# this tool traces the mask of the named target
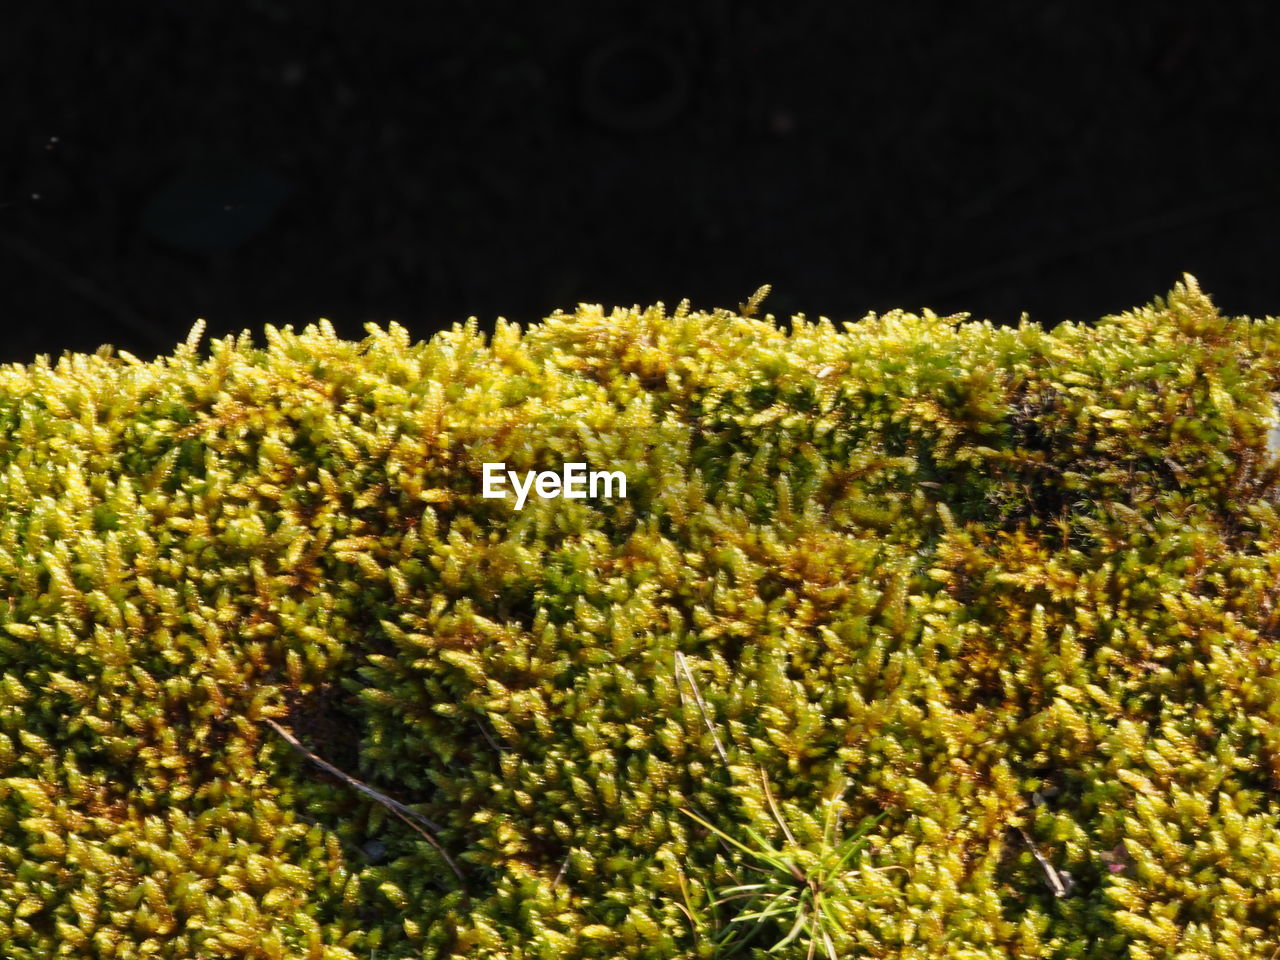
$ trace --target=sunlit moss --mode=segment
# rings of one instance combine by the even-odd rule
[[[105,351],[0,368],[0,956],[343,958],[689,958],[712,956],[709,891],[749,882],[743,855],[679,811],[693,808],[731,836],[740,826],[805,848],[824,837],[824,801],[840,788],[846,828],[877,818],[858,866],[834,880],[832,947],[844,957],[1272,957],[1280,948],[1279,514],[1276,507],[1280,321],[1222,317],[1189,277],[1162,301],[1091,325],[997,327],[960,318],[894,312],[843,325],[740,314],[582,305],[524,330],[502,321],[489,339],[471,321],[416,345],[397,324],[345,343],[327,323],[200,343],[202,331],[155,363]],[[500,501],[481,497],[481,464],[500,461],[521,472],[580,461],[627,475],[626,499]],[[312,752],[428,819],[463,880],[408,820],[312,766],[263,721],[288,726]],[[763,766],[779,809],[760,791]]]

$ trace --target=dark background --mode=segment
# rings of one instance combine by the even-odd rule
[[[202,316],[213,336],[329,317],[343,335],[361,337],[363,322],[398,319],[418,338],[474,314],[489,329],[498,315],[525,323],[579,303],[735,306],[765,281],[775,288],[764,310],[848,319],[898,306],[970,313],[1000,322],[1086,320],[1145,302],[1190,270],[1227,312],[1280,314],[1275,218],[1280,209],[1275,130],[1280,119],[1280,73],[1269,54],[1278,38],[1271,0],[1218,4],[1035,2],[857,4],[844,2],[528,3],[121,2],[82,1],[9,5],[0,34],[4,128],[0,184],[0,361],[112,343],[146,358],[171,349]]]

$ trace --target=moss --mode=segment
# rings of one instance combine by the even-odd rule
[[[733,312],[581,307],[523,330],[503,322],[489,339],[472,322],[415,345],[398,325],[346,343],[326,324],[199,344],[200,334],[155,363],[103,352],[0,369],[0,956],[21,960],[52,956],[332,958],[705,958],[738,907],[710,904],[715,890],[747,882],[749,857],[689,816],[805,854],[823,839],[838,790],[843,829],[870,823],[864,856],[838,879],[833,946],[840,956],[1265,957],[1280,949],[1280,733],[1276,643],[1280,540],[1272,394],[1280,389],[1279,321],[1222,317],[1190,278],[1148,308],[1050,331],[896,312],[844,325],[753,317],[759,297]],[[482,463],[539,471],[578,461],[627,475],[626,499],[496,500],[481,496]],[[326,775],[269,726],[271,719],[349,776]],[[743,956],[760,956],[787,931],[769,919]],[[350,777],[406,807],[436,831],[351,787]]]

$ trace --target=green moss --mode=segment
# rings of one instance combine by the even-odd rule
[[[801,864],[828,838],[871,823],[859,858],[831,880],[831,947],[842,957],[1272,957],[1280,947],[1280,754],[1278,465],[1267,445],[1280,378],[1280,321],[1222,317],[1189,277],[1162,302],[1094,324],[1015,328],[897,312],[844,325],[753,318],[758,297],[733,313],[579,307],[522,331],[505,322],[487,339],[470,322],[417,345],[396,325],[344,343],[327,324],[199,345],[200,334],[155,363],[103,352],[0,368],[0,957],[21,960],[53,956],[330,958],[708,958],[739,905],[711,906],[716,892],[752,882],[751,859],[681,808],[745,843],[751,832]],[[500,461],[521,472],[575,462],[626,473],[626,499],[493,500],[481,496],[481,464]],[[265,722],[289,728],[308,749],[439,827],[434,833],[312,765]],[[743,956],[762,957],[789,925],[772,918]],[[823,822],[839,793],[841,824]]]

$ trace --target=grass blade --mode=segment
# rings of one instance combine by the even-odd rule
[[[779,951],[795,940],[803,930],[808,918],[806,912],[803,907],[797,911],[797,916],[795,922],[789,932],[776,944],[768,952],[773,953]]]
[[[791,846],[799,846],[781,814],[775,800],[769,784],[767,774],[762,764],[759,768],[764,793],[771,810]]]
[[[705,724],[712,735],[716,748],[726,769],[728,768],[729,760],[725,749],[712,722],[694,677],[682,652],[676,651],[674,656],[677,673],[677,686],[679,690],[679,672],[682,670],[689,684]]]
[[[752,856],[759,856],[758,852],[753,850],[734,838],[725,833],[707,821],[685,808],[679,808],[681,812],[693,819],[703,826],[712,831],[721,838],[737,847],[744,852]]]

